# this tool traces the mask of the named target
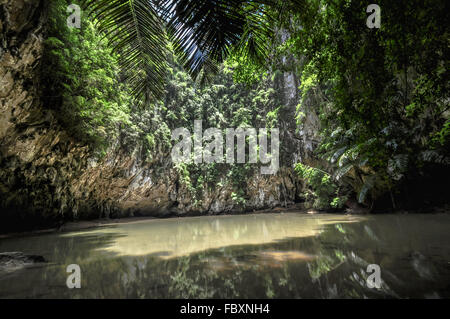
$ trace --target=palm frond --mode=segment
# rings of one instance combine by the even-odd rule
[[[158,15],[152,2],[148,0],[83,0],[82,5],[96,21],[99,31],[104,33],[120,57],[119,63],[133,94],[138,100],[143,101],[161,97],[164,91],[166,64],[167,38],[163,22]]]
[[[182,58],[185,68],[195,77],[209,69],[208,63],[221,64],[231,52],[247,57],[260,64],[265,63],[271,50],[271,46],[275,36],[274,27],[275,21],[279,21],[289,12],[300,10],[304,7],[305,0],[170,0],[158,0],[160,10],[167,21],[172,41],[176,44],[176,51]]]
[[[267,39],[272,32],[267,23],[264,6],[256,1],[230,0],[163,0],[158,3],[168,22],[168,30],[172,40],[175,44],[176,52],[181,56],[184,66],[195,77],[200,73],[204,66],[208,66],[208,62],[217,64],[223,62],[230,52],[230,48],[238,46],[243,54],[249,53],[254,58],[263,60],[268,51]]]
[[[104,32],[120,56],[120,62],[135,95],[140,98],[159,97],[164,93],[167,39],[173,42],[176,52],[184,66],[194,78],[201,74],[202,81],[208,80],[218,69],[218,64],[222,63],[232,51],[260,63],[266,61],[274,35],[272,19],[277,19],[290,10],[300,10],[302,4],[305,0],[110,0],[82,0],[83,6],[98,23],[99,30]]]

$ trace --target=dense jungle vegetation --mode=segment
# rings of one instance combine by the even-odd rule
[[[448,1],[378,1],[381,11],[381,28],[366,27],[368,2],[344,0],[262,1],[150,1],[151,6],[145,1],[85,1],[81,29],[66,27],[66,6],[75,1],[55,0],[49,4],[49,26],[42,71],[42,86],[46,106],[55,110],[61,124],[76,138],[90,146],[101,158],[111,146],[135,153],[144,161],[156,162],[171,152],[171,129],[187,126],[192,132],[194,119],[203,119],[203,127],[280,127],[279,111],[285,107],[279,82],[285,72],[293,72],[300,80],[296,122],[299,130],[304,126],[306,105],[311,103],[320,120],[320,143],[315,151],[317,159],[314,165],[299,162],[294,168],[307,187],[303,198],[319,209],[340,208],[352,197],[371,208],[413,208],[421,205],[440,204],[447,202],[450,156],[449,87],[448,78],[449,34],[446,25]],[[254,164],[236,165],[215,164],[181,164],[178,170],[192,189],[193,200],[205,183],[213,187],[219,175],[225,171],[235,185],[235,200],[245,202],[246,195],[241,184],[254,169]],[[164,26],[160,20],[170,21]]]

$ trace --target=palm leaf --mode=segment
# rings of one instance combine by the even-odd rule
[[[175,44],[176,51],[180,57],[185,67],[195,77],[202,71],[203,67],[211,63],[216,64],[223,62],[230,52],[231,47],[239,46],[243,53],[251,52],[252,56],[262,61],[267,53],[267,43],[266,38],[272,33],[265,20],[264,7],[256,1],[230,0],[162,0],[159,4],[164,17],[168,22],[168,30],[172,40]]]
[[[299,10],[303,7],[304,0],[255,0],[251,1],[245,0],[160,0],[160,4],[167,20],[172,41],[176,44],[176,51],[181,56],[185,67],[195,77],[210,63],[221,64],[231,52],[251,59],[258,64],[264,64],[271,49],[271,44],[275,37],[273,26],[275,21],[279,21],[288,12]]]
[[[201,74],[203,80],[207,80],[218,70],[217,65],[224,61],[229,54],[234,51],[259,63],[266,61],[274,35],[273,21],[289,11],[300,9],[304,0],[134,0],[82,0],[83,5],[98,22],[99,29],[106,34],[120,56],[120,63],[137,98],[159,97],[164,93],[167,35],[173,43],[176,52],[181,58],[181,62],[194,78]]]
[[[88,10],[90,15],[96,20],[99,31],[104,33],[119,55],[119,63],[134,96],[141,101],[146,101],[163,96],[164,90],[166,64],[167,38],[162,20],[158,15],[152,2],[148,0],[83,0],[81,5]]]

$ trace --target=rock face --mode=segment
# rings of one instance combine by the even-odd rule
[[[78,144],[64,132],[51,112],[42,106],[40,98],[38,75],[45,33],[45,1],[31,0],[1,0],[0,5],[0,84],[0,106],[1,110],[0,123],[0,217],[3,221],[0,227],[8,230],[25,229],[30,225],[39,225],[40,221],[58,219],[67,214],[74,205],[70,187],[73,181],[81,172],[82,167],[86,166],[88,154],[87,147]]]
[[[45,226],[66,220],[145,215],[158,216],[200,214],[216,214],[261,209],[292,204],[299,198],[301,184],[293,170],[294,164],[311,156],[317,123],[313,111],[298,134],[295,119],[295,107],[298,102],[298,80],[294,73],[284,74],[278,84],[285,93],[284,108],[281,115],[280,132],[282,157],[280,170],[274,176],[264,176],[255,173],[247,182],[247,198],[245,206],[232,199],[233,190],[229,186],[218,184],[211,189],[205,189],[200,201],[194,204],[188,188],[181,183],[179,175],[171,163],[169,155],[157,168],[154,164],[143,163],[133,156],[117,149],[111,149],[103,160],[96,159],[86,146],[73,139],[58,123],[51,109],[42,104],[39,82],[39,69],[45,36],[45,0],[0,0],[0,220],[0,232],[22,230],[33,227]]]
[[[264,177],[257,173],[247,181],[247,187],[246,191],[248,198],[245,205],[240,205],[234,201],[232,197],[233,189],[228,185],[205,188],[199,201],[195,203],[189,189],[180,182],[178,172],[172,168],[167,168],[164,172],[163,176],[154,174],[156,168],[149,165],[142,165],[135,159],[122,154],[110,160],[106,160],[85,170],[81,176],[72,184],[73,196],[77,203],[74,212],[78,218],[97,217],[154,216],[216,214],[239,212],[293,204],[298,192],[301,188],[299,183],[292,169],[281,168],[277,175]]]

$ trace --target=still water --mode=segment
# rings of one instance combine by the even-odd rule
[[[355,216],[327,214],[311,215],[296,213],[275,213],[268,214],[184,218],[140,221],[105,226],[91,230],[14,238],[0,239],[0,252],[20,251],[27,254],[42,255],[48,262],[13,271],[0,271],[0,298],[450,298],[450,214],[426,215],[397,215]],[[78,264],[81,269],[81,289],[68,289],[66,285],[67,274],[66,267],[70,264]],[[366,270],[369,264],[379,265],[381,272],[381,288],[369,288],[366,279],[372,274]]]

